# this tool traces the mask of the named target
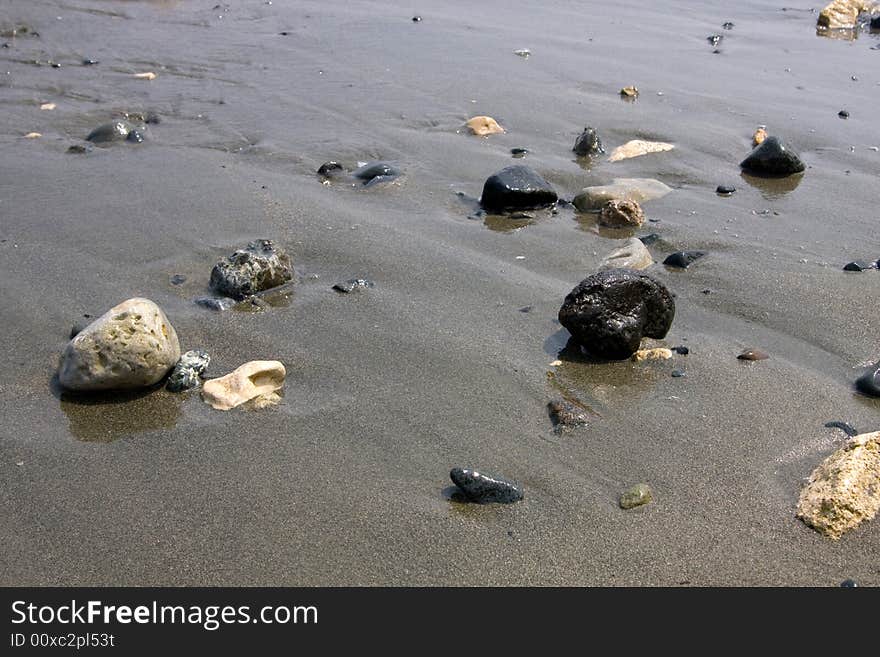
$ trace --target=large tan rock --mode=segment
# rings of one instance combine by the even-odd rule
[[[855,28],[859,14],[863,12],[870,12],[877,7],[877,3],[861,0],[834,0],[820,11],[819,17],[817,22],[818,26],[824,27],[828,29],[850,29]]]
[[[163,311],[153,301],[143,298],[131,298],[115,306],[75,336],[67,345],[62,355],[59,371],[59,383],[64,388],[77,391],[91,391],[145,387],[159,382],[180,358],[180,348],[177,334]]]
[[[824,535],[836,539],[862,522],[872,519],[880,509],[880,431],[853,436],[846,444],[823,461],[813,472],[800,496],[797,509],[797,517]]]
[[[673,144],[662,142],[653,142],[642,140],[632,140],[614,149],[608,159],[609,162],[613,162],[640,156],[647,154],[668,151],[674,148]]]
[[[660,198],[671,192],[672,188],[657,180],[651,179],[615,178],[611,184],[584,188],[573,200],[573,203],[578,210],[586,212],[599,210],[610,201],[616,199],[636,201],[640,203],[650,200]]]
[[[204,383],[202,393],[204,400],[217,410],[229,410],[255,399],[259,408],[263,405],[260,400],[274,395],[284,384],[286,373],[284,365],[278,361],[251,361],[242,365],[229,374],[219,378],[209,380]]]
[[[472,133],[479,136],[486,136],[490,134],[503,133],[504,129],[497,122],[494,118],[487,116],[475,116],[468,120],[466,124]]]

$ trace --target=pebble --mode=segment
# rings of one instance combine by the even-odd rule
[[[626,86],[621,89],[619,93],[622,97],[632,99],[637,98],[639,94],[639,90],[634,86]]]
[[[317,170],[317,174],[322,176],[329,177],[341,172],[344,170],[343,166],[339,163],[335,161],[328,161],[321,165]]]
[[[531,152],[526,148],[518,147],[510,148],[510,153],[515,157],[522,157]]]
[[[116,122],[104,124],[91,131],[85,140],[94,143],[108,143],[118,141],[127,141],[135,143],[140,143],[144,141],[143,134],[135,127],[126,121],[116,121]]]
[[[628,269],[641,270],[651,266],[654,262],[650,253],[642,241],[636,238],[630,238],[620,247],[611,252],[604,258],[600,270],[609,269],[624,268]]]
[[[734,23],[727,21],[729,22],[725,22],[722,26],[723,29],[728,30],[732,30],[734,27]]]
[[[166,389],[172,392],[179,392],[200,386],[201,378],[209,364],[211,359],[207,352],[200,350],[190,350],[182,355],[166,381]]]
[[[390,163],[381,161],[375,161],[367,163],[353,171],[352,175],[363,182],[364,187],[369,187],[382,182],[388,182],[400,176],[402,172],[397,167]]]
[[[844,271],[854,271],[859,272],[870,269],[875,269],[879,267],[877,262],[854,261],[846,264],[843,268]]]
[[[805,166],[796,152],[788,145],[784,143],[776,137],[768,136],[740,163],[741,168],[754,175],[775,177],[786,176],[805,171]]]
[[[415,16],[412,18],[412,22],[421,22],[422,20],[421,16]]]
[[[599,214],[599,224],[610,227],[637,227],[642,225],[645,220],[645,215],[641,207],[637,201],[616,199],[609,201],[603,206]]]
[[[67,149],[67,153],[74,154],[85,154],[91,152],[93,148],[92,144],[87,143],[85,144],[76,144],[72,145]]]
[[[675,313],[674,297],[665,286],[644,273],[625,269],[615,269],[596,273],[580,282],[566,297],[558,315],[559,322],[571,333],[573,339],[597,357],[613,360],[622,360],[628,358],[639,349],[642,337],[662,339],[670,329]]]
[[[856,386],[859,391],[867,395],[878,397],[880,397],[880,367],[875,367],[875,368],[861,376],[856,382]]]
[[[492,134],[501,133],[505,132],[503,128],[494,118],[487,116],[475,116],[467,121],[466,125],[472,133],[478,136],[486,136]]]
[[[548,411],[556,432],[560,433],[574,427],[583,426],[588,424],[590,417],[584,408],[562,399],[558,399],[547,403]]]
[[[652,233],[638,238],[644,245],[648,246],[656,242],[661,239],[660,235],[656,233]]]
[[[346,281],[334,284],[332,289],[338,292],[347,294],[352,292],[357,289],[366,289],[374,287],[374,283],[366,279],[350,279]]]
[[[227,297],[199,297],[193,300],[198,305],[214,311],[225,311],[235,306],[237,300]]]
[[[584,130],[577,138],[572,150],[579,156],[594,156],[605,153],[605,148],[598,134],[594,128],[587,126]]]
[[[751,348],[744,351],[736,357],[741,360],[754,361],[769,359],[769,355],[761,350]]]
[[[676,369],[671,371],[671,376],[674,378],[680,378],[685,376],[685,374],[682,370]]]
[[[838,112],[838,114],[839,118],[844,119],[845,119],[849,118],[850,114],[847,110],[842,110]]]
[[[186,276],[179,274],[175,274],[170,277],[170,283],[175,286],[183,284],[187,280]]]
[[[523,58],[527,58],[531,55],[531,51],[528,49],[518,49],[514,51],[514,54]]]
[[[845,432],[848,436],[852,437],[858,435],[859,432],[850,424],[845,422],[839,421],[830,421],[823,424],[827,428],[836,428],[840,429]]]
[[[532,210],[551,206],[555,204],[558,198],[555,190],[542,176],[527,166],[521,165],[511,165],[492,175],[485,181],[480,201],[483,208],[489,212],[500,212],[518,210]]]
[[[723,35],[717,34],[712,34],[707,37],[707,40],[712,47],[716,47],[721,43],[723,39]]]
[[[514,483],[503,478],[487,475],[471,469],[457,467],[450,470],[450,477],[453,482],[471,502],[483,504],[490,503],[514,503],[523,499],[523,491],[521,487]]]
[[[627,510],[650,503],[653,498],[652,492],[650,486],[645,483],[639,483],[624,491],[620,496],[619,501],[619,505],[621,509]]]
[[[221,294],[239,300],[243,299],[258,292],[282,285],[292,279],[293,271],[290,257],[284,250],[277,248],[271,240],[261,239],[252,242],[217,263],[212,270],[210,280],[210,287]]]
[[[669,151],[674,149],[674,145],[669,143],[661,142],[654,142],[636,139],[628,142],[614,149],[608,159],[609,162],[614,162],[626,159],[642,156],[648,154]]]
[[[697,260],[705,256],[707,252],[703,251],[698,251],[682,251],[671,254],[663,261],[663,264],[672,267],[686,269]]]
[[[82,60],[82,65],[85,66],[91,66],[99,64],[99,61],[93,59],[87,58]]]
[[[635,362],[639,362],[657,360],[667,360],[672,358],[672,350],[660,347],[662,348],[657,348],[641,349],[632,354],[631,360]]]
[[[847,580],[842,581],[839,586],[842,588],[854,588],[858,587],[858,585],[854,580],[850,579],[845,579]],[[874,19],[877,20],[879,19]]]
[[[582,212],[598,211],[611,200],[630,200],[642,203],[646,201],[662,198],[672,191],[670,187],[655,179],[623,178],[614,178],[611,184],[584,188],[573,198],[573,205]]]
[[[723,185],[719,185],[716,189],[716,193],[720,195],[728,196],[736,192],[736,188],[732,186]]]
[[[673,351],[681,355],[687,355],[691,352],[687,346],[677,346],[672,348]]]

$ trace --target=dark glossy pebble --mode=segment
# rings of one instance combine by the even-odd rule
[[[741,360],[753,361],[764,360],[769,358],[768,354],[760,350],[756,349],[747,349],[736,357]]]
[[[732,30],[734,26],[734,23],[727,21],[729,22],[726,22],[722,25],[723,29],[728,30]]]
[[[735,188],[736,187],[724,185],[719,185],[716,189],[716,193],[720,195],[730,195],[737,191]]]
[[[185,282],[186,282],[187,278],[185,275],[176,274],[171,276],[170,281],[171,285],[180,285]]]
[[[685,376],[685,373],[681,370],[675,369],[677,370],[672,370],[671,375],[674,378],[680,378]]]
[[[450,477],[453,482],[464,494],[470,501],[481,504],[490,503],[501,503],[505,504],[517,502],[523,499],[523,492],[521,487],[505,479],[484,474],[475,470],[457,467],[450,470]]]
[[[856,386],[859,391],[867,395],[880,397],[880,368],[878,368],[868,372],[856,380]]]
[[[839,118],[844,119],[850,118],[849,117],[849,112],[845,110],[842,110],[838,112],[838,114]]]
[[[843,268],[844,271],[854,271],[858,272],[870,269],[875,269],[878,267],[878,263],[874,262],[854,261],[846,264]]]
[[[485,181],[480,202],[484,209],[490,212],[500,212],[516,210],[530,210],[552,206],[558,199],[556,192],[550,184],[541,176],[529,167],[522,165],[511,165],[492,175]]]
[[[365,279],[351,279],[347,281],[333,285],[332,289],[338,292],[347,294],[352,292],[357,289],[366,289],[374,287],[374,283]]]
[[[520,147],[515,147],[510,149],[510,153],[515,157],[522,157],[530,152],[528,149]]]
[[[715,47],[719,45],[723,39],[723,36],[719,34],[712,34],[707,37],[707,40],[712,47]]]
[[[390,163],[378,161],[379,162],[370,162],[353,171],[352,175],[356,178],[363,181],[365,186],[393,179],[401,174],[400,170]]]
[[[10,44],[8,43],[3,43],[0,47],[5,48],[10,48]]]
[[[840,587],[843,588],[854,588],[858,587],[858,585],[854,580],[850,579],[846,579],[840,583]]]
[[[99,64],[99,61],[92,59],[88,59],[88,58],[82,60],[82,65],[85,66],[91,66]]]
[[[638,350],[643,337],[662,339],[669,332],[675,313],[675,303],[672,295],[666,287],[646,274],[626,269],[612,269],[594,274],[580,282],[566,297],[558,315],[559,322],[571,333],[573,339],[595,356],[610,360],[621,360],[629,357]]]
[[[137,143],[142,143],[144,140],[144,136],[142,132],[136,129],[131,129],[126,138],[126,142]]]
[[[677,346],[672,348],[672,350],[677,353],[681,355],[688,355],[689,353],[689,348],[686,346]]]
[[[202,307],[218,312],[228,310],[233,307],[237,302],[233,299],[228,297],[198,297],[193,302]]]
[[[61,64],[56,62],[49,62],[52,68],[61,68]]]
[[[681,251],[669,255],[663,262],[663,264],[672,267],[685,269],[689,267],[692,263],[706,255],[706,252],[702,251]]]
[[[594,156],[605,153],[605,148],[595,129],[591,127],[585,127],[584,131],[577,138],[572,150],[579,156]]]
[[[414,16],[412,19],[413,22],[421,22],[422,20],[421,16]]]
[[[836,428],[840,429],[846,433],[850,437],[858,435],[858,431],[854,427],[848,423],[840,421],[830,421],[823,424],[827,428]]]
[[[637,238],[646,246],[653,244],[662,238],[658,233],[653,233]]]
[[[134,129],[132,125],[125,121],[116,121],[116,122],[104,124],[92,130],[86,138],[86,141],[97,143],[107,143],[115,141],[122,141],[128,139]]]
[[[343,171],[343,166],[339,163],[335,161],[328,161],[323,164],[318,168],[317,173],[319,175],[326,176],[330,176],[334,175]]]
[[[782,177],[805,171],[805,166],[795,151],[789,146],[780,141],[777,137],[769,136],[739,164],[745,171],[756,176]]]

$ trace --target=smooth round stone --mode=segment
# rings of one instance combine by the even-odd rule
[[[843,268],[844,271],[852,271],[859,272],[870,269],[877,269],[877,263],[873,262],[858,261],[854,261],[846,264]]]
[[[583,212],[598,211],[611,200],[622,199],[636,201],[640,203],[651,200],[661,198],[671,192],[672,188],[655,179],[643,179],[617,178],[607,185],[586,187],[574,197],[573,204],[578,210]]]
[[[485,181],[481,198],[481,204],[487,212],[501,212],[513,210],[532,210],[551,206],[556,203],[558,197],[552,186],[541,176],[529,167],[522,165],[511,165],[492,175]]]
[[[687,355],[691,352],[687,346],[677,346],[672,348],[673,351],[681,355]]]
[[[683,251],[674,253],[668,256],[663,262],[664,265],[684,269],[688,268],[694,262],[707,254],[703,251]]]
[[[276,247],[271,240],[262,239],[249,243],[245,248],[237,250],[231,255],[217,263],[211,272],[210,287],[221,294],[240,300],[255,293],[281,285],[291,280],[293,273],[290,256],[284,251]]]
[[[590,417],[585,409],[563,399],[559,399],[548,402],[548,411],[555,430],[559,433],[575,427],[583,426],[588,424]]]
[[[858,585],[854,580],[850,579],[846,579],[840,583],[840,587],[843,588],[854,588],[858,587]]]
[[[605,153],[605,149],[602,142],[595,129],[591,127],[586,127],[582,133],[577,138],[572,150],[579,156],[594,156]]]
[[[339,163],[335,161],[328,161],[323,164],[318,168],[317,173],[319,175],[326,176],[330,176],[334,175],[343,171],[343,166]]]
[[[519,147],[510,148],[510,152],[512,156],[519,158],[523,157],[530,152],[527,148]]]
[[[604,259],[600,270],[621,268],[639,270],[645,269],[654,263],[652,256],[642,241],[636,238],[629,238],[624,244],[607,255]]]
[[[859,391],[867,395],[880,397],[880,367],[872,371],[868,372],[856,380],[856,386]]]
[[[673,370],[672,369],[671,376],[674,378],[678,378],[685,377],[686,375],[684,371],[677,369]]]
[[[370,186],[379,182],[389,181],[401,175],[401,171],[393,165],[387,162],[376,161],[378,162],[370,162],[353,171],[352,175],[363,182],[365,186]]]
[[[558,315],[559,321],[571,334],[575,340],[597,357],[613,360],[622,360],[628,358],[638,350],[643,337],[663,339],[671,327],[675,312],[675,305],[672,295],[666,287],[646,274],[626,269],[614,269],[597,273],[581,281],[566,297]]]
[[[769,355],[765,352],[758,349],[751,348],[744,351],[736,357],[741,360],[754,361],[769,359]]]
[[[619,499],[619,504],[620,508],[627,510],[650,503],[653,499],[652,491],[647,483],[640,483],[633,486],[622,493]]]
[[[116,141],[123,141],[128,140],[133,130],[136,134],[135,141],[143,141],[143,136],[138,133],[134,127],[126,121],[116,121],[116,122],[104,124],[92,130],[85,140],[94,143],[108,143]]]
[[[757,176],[780,177],[802,172],[806,169],[798,154],[790,146],[773,136],[768,136],[741,162],[740,166],[749,173]]]
[[[847,110],[842,110],[838,112],[838,114],[839,118],[844,119],[845,119],[849,118],[850,114]]]
[[[456,467],[450,471],[450,477],[453,482],[471,502],[483,504],[488,503],[501,503],[505,504],[517,502],[523,499],[523,492],[521,487],[514,483],[503,478],[484,474],[472,469]]]
[[[720,195],[728,196],[736,192],[735,187],[731,186],[723,185],[719,185],[716,189],[716,193]]]
[[[142,298],[131,298],[115,306],[76,335],[67,345],[62,355],[58,376],[59,383],[63,388],[76,391],[96,391],[147,387],[159,382],[180,358],[180,348],[176,332],[164,312],[153,301]]]

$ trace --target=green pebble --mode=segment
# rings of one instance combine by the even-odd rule
[[[644,483],[640,483],[626,490],[620,497],[619,504],[622,509],[629,509],[646,504],[652,501],[652,492],[649,486]]]

